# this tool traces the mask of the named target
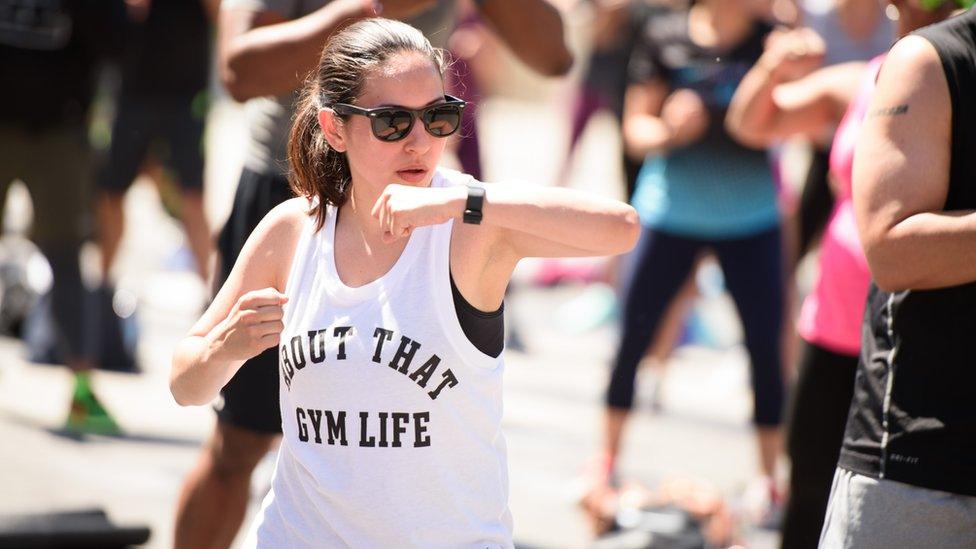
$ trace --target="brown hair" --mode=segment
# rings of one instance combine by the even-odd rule
[[[346,200],[351,182],[351,173],[346,155],[331,148],[324,137],[318,123],[318,110],[339,103],[352,103],[359,96],[368,73],[396,54],[402,52],[417,52],[429,58],[439,73],[443,76],[447,60],[443,50],[433,47],[420,31],[402,22],[379,18],[371,18],[351,25],[333,36],[327,41],[317,68],[310,73],[303,88],[288,142],[289,178],[290,187],[296,195],[319,200],[313,211],[316,216],[318,230],[324,225],[327,205],[341,206]]]

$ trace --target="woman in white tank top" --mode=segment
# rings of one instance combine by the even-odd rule
[[[639,231],[636,212],[624,203],[563,189],[481,184],[467,175],[437,167],[448,137],[458,129],[463,102],[443,94],[444,56],[416,30],[400,22],[374,18],[353,25],[331,38],[306,86],[290,138],[291,184],[297,195],[268,214],[248,240],[226,283],[174,354],[171,384],[173,395],[182,406],[208,404],[247,359],[272,346],[278,347],[283,436],[271,489],[247,537],[247,547],[513,547],[504,438],[500,430],[503,360],[481,352],[462,331],[452,295],[452,279],[464,301],[482,311],[498,310],[514,267],[523,256],[617,255],[633,247]]]

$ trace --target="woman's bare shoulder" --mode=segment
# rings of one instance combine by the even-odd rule
[[[253,232],[264,240],[271,240],[278,244],[282,244],[281,238],[297,237],[300,233],[304,223],[308,221],[311,211],[309,201],[303,197],[296,197],[285,201],[278,205],[268,212]]]
[[[305,223],[315,222],[310,217],[311,210],[309,201],[303,197],[289,199],[278,205],[266,214],[250,236],[241,255],[247,257],[248,261],[275,270],[270,274],[276,282],[283,282]]]

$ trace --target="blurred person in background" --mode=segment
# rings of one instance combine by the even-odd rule
[[[205,283],[209,282],[213,243],[203,206],[204,163],[202,139],[208,101],[206,93],[210,68],[210,20],[216,16],[219,0],[126,0],[129,15],[126,30],[126,45],[121,64],[121,83],[108,160],[97,181],[99,189],[96,206],[104,288],[111,287],[110,274],[124,230],[123,200],[126,192],[141,169],[149,164],[165,168],[164,181],[174,180],[179,186],[179,215],[186,231],[198,272]],[[160,188],[161,196],[167,190]]]
[[[448,41],[448,50],[453,61],[452,72],[447,83],[450,94],[465,100],[469,104],[462,113],[463,119],[459,137],[451,143],[456,145],[453,151],[462,170],[479,180],[483,178],[478,123],[478,114],[481,95],[477,80],[469,63],[483,46],[483,35],[486,31],[481,22],[476,9],[468,3],[462,3],[457,15],[458,22]]]
[[[587,0],[584,4],[591,4],[593,12],[591,49],[584,74],[572,102],[571,124],[568,154],[556,184],[568,184],[570,177],[569,171],[579,141],[593,116],[601,111],[609,111],[620,125],[622,121],[624,96],[627,82],[627,67],[631,54],[648,18],[652,16],[654,10],[663,10],[663,7],[653,7],[645,0]],[[643,158],[633,160],[622,153],[622,163],[625,180],[625,196],[628,200],[632,195]]]
[[[782,529],[782,547],[817,547],[852,396],[861,342],[861,327],[870,279],[869,268],[858,237],[851,188],[855,144],[867,112],[884,54],[868,62],[853,61],[819,68],[826,46],[813,30],[806,28],[772,36],[761,59],[741,83],[726,118],[729,131],[747,146],[764,149],[776,141],[796,136],[814,139],[837,128],[830,150],[831,185],[836,202],[820,243],[818,276],[799,313],[798,332],[804,342],[789,406],[787,448],[792,465],[788,501]],[[931,9],[909,2],[901,3],[897,25],[899,37],[945,18],[951,13],[951,6]]]
[[[804,0],[799,3],[801,10],[800,26],[807,28],[818,34],[825,44],[822,62],[823,66],[828,66],[855,61],[867,61],[884,52],[894,43],[898,29],[895,23],[885,14],[885,4],[876,0]]]
[[[736,86],[763,52],[763,42],[771,29],[750,0],[701,0],[650,19],[630,61],[630,79],[624,107],[624,136],[629,155],[646,158],[633,200],[645,228],[625,302],[622,331],[606,396],[603,469],[596,489],[613,483],[627,418],[633,402],[635,371],[667,308],[704,251],[714,251],[742,321],[752,372],[754,413],[763,482],[771,507],[780,500],[773,476],[780,445],[780,425],[784,389],[781,374],[781,331],[783,316],[783,280],[780,226],[775,191],[765,153],[742,147],[728,135],[722,122]]]
[[[91,338],[86,328],[86,299],[79,266],[79,251],[90,230],[90,212],[93,172],[93,152],[88,139],[89,116],[101,63],[119,53],[125,14],[122,1],[98,0],[68,0],[41,2],[25,0],[5,0],[0,3],[0,79],[4,84],[0,102],[0,196],[5,196],[12,180],[22,180],[30,191],[34,214],[30,236],[50,263],[54,275],[51,296],[56,346],[74,375],[74,385],[65,429],[75,433],[118,434],[119,427],[92,390],[91,373],[93,366]]]
[[[627,64],[649,18],[667,11],[663,1],[633,0],[585,0],[578,5],[585,5],[593,12],[590,27],[590,49],[584,72],[570,103],[570,130],[567,153],[555,184],[562,186],[569,185],[572,180],[572,169],[577,159],[579,142],[595,116],[603,112],[611,114],[622,134],[624,97],[628,81]],[[575,317],[574,330],[589,329],[609,320],[616,314],[618,298],[609,286],[618,287],[626,274],[617,272],[629,262],[621,256],[609,259],[596,276],[608,282],[595,284],[562,307],[567,314]],[[659,387],[665,364],[683,331],[687,314],[697,293],[692,276],[671,307],[647,353],[647,372],[654,371],[653,375],[645,379],[652,387],[652,408],[660,408]],[[583,273],[558,259],[542,263],[535,275],[536,284],[551,285]],[[631,158],[621,145],[620,160],[623,176],[623,196],[628,200],[633,196],[643,157]]]
[[[218,239],[219,268],[214,280],[218,286],[226,280],[248,236],[268,211],[292,196],[287,180],[286,144],[298,88],[317,62],[328,37],[351,22],[381,14],[386,18],[401,19],[421,29],[436,47],[444,47],[458,19],[456,0],[317,0],[310,2],[295,0],[223,0],[218,21],[218,54],[221,80],[235,99],[245,101],[250,142],[231,213]],[[246,513],[251,474],[282,432],[278,396],[278,355],[272,348],[249,361],[222,390],[217,403],[217,425],[198,462],[186,479],[178,505],[175,539],[176,547],[229,547]],[[573,61],[564,41],[561,14],[546,0],[477,0],[478,12],[520,59],[541,74],[555,76],[567,73]]]
[[[976,547],[976,410],[971,393],[976,381],[972,335],[976,329],[976,188],[973,183],[976,160],[976,11],[970,11],[917,30],[896,43],[884,61],[858,138],[853,170],[854,215],[871,274],[853,397],[820,540],[820,548]],[[972,7],[972,0],[898,0],[890,3],[900,25],[911,28],[943,18],[959,6]]]
[[[888,50],[896,38],[895,23],[885,15],[885,4],[876,0],[804,0],[800,2],[800,25],[818,34],[825,45],[822,63],[824,67],[856,61],[865,62]],[[830,148],[838,120],[834,120],[835,124],[823,126],[805,136],[813,148],[810,164],[803,179],[802,190],[795,210],[795,241],[794,260],[798,261],[816,245],[832,211],[835,197],[828,182]]]

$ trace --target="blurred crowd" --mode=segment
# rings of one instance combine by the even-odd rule
[[[627,443],[627,420],[634,405],[635,381],[660,387],[669,358],[679,346],[729,341],[728,326],[710,322],[700,306],[712,295],[727,294],[734,304],[749,361],[761,505],[750,521],[782,533],[782,547],[816,547],[853,397],[870,271],[858,239],[852,204],[853,148],[883,56],[899,37],[950,16],[954,2],[843,0],[361,0],[0,0],[0,195],[16,180],[28,189],[34,210],[30,230],[18,231],[8,223],[0,245],[0,329],[23,340],[31,361],[66,365],[75,381],[63,429],[74,434],[121,435],[118,421],[97,397],[97,369],[138,371],[134,306],[117,287],[116,260],[125,226],[125,194],[138,177],[156,184],[164,209],[182,224],[195,271],[207,288],[220,287],[250,231],[269,209],[289,197],[286,143],[298,88],[328,37],[342,21],[377,13],[409,22],[452,53],[451,93],[469,101],[462,132],[452,143],[453,157],[463,172],[484,179],[477,106],[528,73],[565,82],[545,98],[563,104],[569,133],[552,185],[570,185],[588,125],[599,115],[611,116],[621,144],[615,154],[594,161],[619,167],[620,180],[603,187],[628,198],[641,216],[643,236],[633,253],[595,263],[554,260],[533,263],[529,280],[540,287],[583,282],[588,288],[563,308],[569,330],[586,331],[608,323],[620,326],[620,340],[608,369],[601,451],[583,473],[587,488],[580,499],[597,537],[614,535],[619,500],[631,490],[621,485],[618,457]],[[275,441],[282,421],[275,402],[256,406],[255,387],[277,386],[277,368],[267,368],[273,379],[233,380],[217,409],[219,421],[181,493],[175,537],[178,547],[228,546],[241,526],[253,470]],[[228,219],[207,219],[204,137],[212,104],[239,101],[250,137]],[[85,244],[98,247],[97,279],[83,277],[78,256]],[[735,544],[731,528],[704,529],[708,547]],[[507,345],[517,348],[526,336],[510,324]],[[688,505],[699,518],[717,514],[716,507]],[[672,488],[680,505],[687,487]],[[264,360],[278,362],[274,348]]]

